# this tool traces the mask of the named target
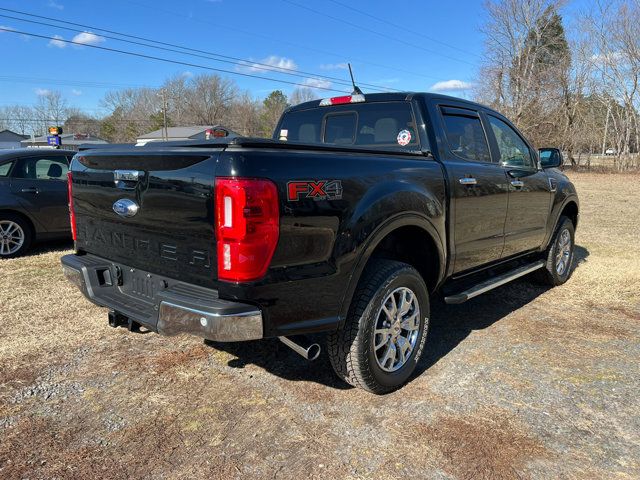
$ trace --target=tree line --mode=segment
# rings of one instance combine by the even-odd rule
[[[640,141],[640,0],[599,0],[577,13],[568,24],[561,16],[565,0],[486,0],[485,5],[487,21],[482,29],[485,42],[483,60],[476,79],[473,98],[496,109],[511,119],[536,146],[558,146],[565,152],[572,163],[579,164],[584,154],[614,152],[618,168],[637,166]],[[201,74],[168,78],[160,88],[130,88],[108,92],[100,104],[109,114],[97,117],[70,107],[59,92],[45,92],[33,108],[19,105],[0,107],[0,129],[9,128],[20,133],[44,133],[51,123],[62,124],[68,132],[93,134],[112,142],[132,142],[142,134],[161,128],[165,122],[170,126],[222,124],[243,135],[269,137],[282,111],[289,105],[317,98],[315,91],[307,88],[296,89],[289,97],[277,89],[263,99],[256,99],[249,92],[240,90],[233,80],[215,75]]]
[[[538,146],[557,146],[563,149],[573,164],[579,163],[583,154],[614,152],[618,168],[637,167],[640,144],[640,0],[596,1],[591,7],[579,13],[567,26],[560,13],[565,2],[561,0],[488,0],[485,5],[489,19],[483,29],[485,37],[485,55],[475,94],[477,99],[506,115]]]
[[[312,89],[299,87],[288,97],[280,90],[272,91],[264,100],[257,100],[247,92],[240,91],[234,81],[216,75],[202,74],[188,77],[183,75],[168,79],[160,88],[129,88],[108,92],[101,101],[101,107],[111,113],[98,117],[69,106],[59,91],[47,91],[39,95],[35,106],[15,105],[0,107],[0,130],[6,128],[21,134],[44,135],[49,125],[62,125],[65,132],[90,134],[114,143],[134,142],[140,135],[168,126],[207,125],[223,125],[245,136],[270,137],[277,121],[284,109],[291,105],[318,98]]]

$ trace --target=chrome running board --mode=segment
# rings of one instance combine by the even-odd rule
[[[525,265],[480,283],[460,293],[444,297],[447,304],[458,304],[463,303],[468,300],[505,284],[539,269],[544,267],[545,262],[541,260],[531,264]]]

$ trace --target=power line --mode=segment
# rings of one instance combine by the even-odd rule
[[[302,9],[307,10],[316,14],[356,28],[406,45],[451,60],[474,66],[476,64],[436,51],[421,46],[392,36],[349,21],[344,19],[321,12],[305,5],[300,4],[291,0],[280,0],[286,3],[290,4]]]
[[[75,120],[71,117],[63,118],[36,118],[4,117],[0,117],[0,121],[26,122],[30,123],[47,122],[60,122],[64,123],[69,121],[71,119],[75,123],[87,123],[96,122],[101,123],[107,119],[109,123],[130,124],[130,123],[145,124],[157,124],[157,121],[140,119],[121,118],[107,118],[111,115],[107,115],[103,118],[92,118],[92,117]]]
[[[231,56],[214,53],[170,43],[106,29],[94,26],[61,20],[51,17],[33,14],[12,9],[0,8],[1,11],[7,11],[30,17],[44,19],[64,24],[77,26],[99,32],[103,32],[153,43],[151,44],[114,37],[103,33],[99,33],[102,37],[126,43],[138,45],[190,56],[202,58],[246,68],[251,68],[304,78],[311,80],[329,80],[347,86],[352,84],[346,80],[341,78],[272,65]],[[81,33],[85,31],[44,22],[0,14],[1,17],[24,22],[52,27],[68,31]],[[382,91],[395,90],[390,88],[368,83],[360,82],[361,85]],[[157,45],[163,45],[176,48],[168,48]],[[178,48],[185,51],[181,51],[174,49]]]
[[[58,118],[30,118],[8,117],[0,117],[0,121],[26,122],[30,123],[47,122],[66,122],[73,118],[68,116],[66,119]],[[156,121],[139,119],[115,118],[117,119],[109,119],[109,123],[127,123],[150,124],[158,123]],[[101,119],[91,117],[77,120],[73,120],[77,123],[103,122],[109,115]]]
[[[0,76],[0,82],[5,82],[30,83],[37,84],[46,83],[54,85],[70,86],[86,88],[99,88],[103,89],[116,88],[145,88],[156,89],[161,87],[159,86],[132,84],[126,84],[97,82],[70,80],[35,77],[5,76]]]
[[[328,0],[331,2],[343,7],[351,10],[361,15],[363,15],[373,19],[379,22],[384,23],[398,29],[415,34],[430,41],[447,47],[453,49],[470,56],[478,57],[478,55],[433,37],[428,36],[421,32],[407,28],[407,26],[394,23],[390,21],[373,15],[363,10],[358,9],[352,6],[337,0]]]
[[[252,31],[245,30],[219,23],[214,23],[195,17],[191,17],[179,12],[168,10],[157,5],[147,5],[140,2],[129,0],[122,0],[127,3],[138,6],[147,11],[158,11],[163,12],[172,16],[179,16],[193,22],[198,22],[207,25],[238,32],[242,34],[278,42],[278,44],[285,44],[297,48],[324,54],[347,61],[347,57],[344,53],[338,54],[311,46],[272,37]],[[350,56],[347,56],[349,60],[387,70],[409,74],[413,76],[434,80],[442,80],[442,77],[437,77],[405,69],[401,67],[394,67]]]
[[[191,67],[197,68],[239,76],[263,80],[302,87],[309,87],[309,85],[303,83],[271,78],[252,74],[221,69],[194,63],[176,60],[168,59],[151,55],[133,52],[130,51],[95,45],[88,44],[71,40],[62,39],[51,36],[0,27],[0,31],[24,35],[31,37],[53,40],[70,44],[86,47],[142,58]],[[315,89],[329,91],[344,93],[346,91],[333,88],[318,86],[314,86]]]

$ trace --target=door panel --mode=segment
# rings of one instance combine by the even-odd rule
[[[486,118],[490,127],[491,143],[499,158],[499,162],[503,166],[508,181],[509,195],[508,208],[505,225],[505,242],[502,257],[504,258],[540,247],[545,237],[547,220],[550,211],[552,198],[547,175],[544,171],[538,169],[536,153],[516,130],[504,120],[489,113]]]
[[[507,180],[502,166],[491,164],[476,164],[468,162],[448,162],[447,166],[454,204],[454,224],[455,260],[454,273],[466,270],[500,259],[504,244],[504,229],[508,197]],[[474,185],[462,185],[459,178],[473,178],[478,182]]]
[[[519,171],[508,170],[509,181],[522,182],[522,186],[514,186],[510,184],[509,203],[505,228],[505,244],[502,256],[506,257],[540,247],[545,238],[547,221],[550,212],[552,197],[546,172],[542,171]],[[510,176],[515,174],[517,178]]]
[[[66,157],[41,155],[27,158],[21,158],[12,173],[11,184],[11,190],[26,210],[41,223],[48,232],[62,232],[70,230],[68,211],[67,188],[66,174],[68,166]]]
[[[464,105],[449,104],[440,106],[442,125],[445,135],[445,147],[440,150],[445,163],[451,190],[452,219],[451,226],[453,239],[454,261],[453,272],[456,273],[471,269],[500,258],[504,244],[504,225],[507,211],[508,185],[504,168],[497,163],[492,163],[485,129],[477,112]]]

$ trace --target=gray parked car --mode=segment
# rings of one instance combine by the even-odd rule
[[[67,191],[67,173],[69,163],[75,152],[67,150],[31,149],[20,149],[16,150],[0,150],[0,258],[14,257],[24,254],[34,242],[58,238],[71,238]]]

